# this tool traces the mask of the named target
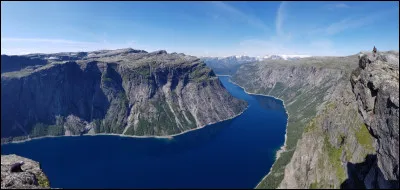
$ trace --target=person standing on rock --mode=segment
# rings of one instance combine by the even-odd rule
[[[377,50],[375,46],[374,45],[373,52],[373,54],[374,58],[377,52]]]

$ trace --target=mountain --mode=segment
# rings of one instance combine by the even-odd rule
[[[308,55],[267,55],[261,58],[259,58],[260,61],[267,60],[295,60],[303,58],[312,57]]]
[[[2,70],[4,66],[7,72],[1,72],[1,96],[2,100],[1,109],[1,132],[2,142],[44,136],[74,135],[106,133],[140,136],[161,136],[178,134],[237,116],[246,108],[247,103],[231,96],[223,86],[212,70],[196,57],[175,53],[169,54],[165,51],[148,52],[130,49],[125,49],[88,52],[45,54],[32,54],[21,56],[10,56],[2,55]]]
[[[269,174],[258,184],[256,188],[398,188],[399,181],[398,156],[398,141],[399,137],[398,124],[399,112],[398,99],[399,81],[398,52],[381,52],[375,57],[368,53],[343,57],[312,57],[295,60],[279,60],[247,64],[242,66],[231,79],[249,92],[274,96],[283,100],[289,115],[285,145],[277,154],[277,158]]]
[[[310,57],[306,55],[267,55],[262,57],[258,56],[257,57],[253,57],[242,55],[239,56],[217,57],[201,57],[202,60],[211,68],[218,74],[223,75],[231,75],[235,74],[239,67],[243,64],[251,63],[261,61],[282,60],[296,60],[301,58]]]
[[[230,56],[228,57],[201,57],[201,61],[202,60],[216,73],[222,75],[233,75],[239,67],[243,64],[254,62],[258,61],[255,57],[243,56]]]

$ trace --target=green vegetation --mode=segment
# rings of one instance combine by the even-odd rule
[[[7,137],[1,138],[1,144],[6,143],[12,142],[15,141],[20,141],[28,139],[28,136],[18,136],[14,137]]]
[[[116,99],[113,100],[112,104],[113,108],[111,108],[117,112],[117,113],[115,117],[107,117],[103,120],[96,119],[92,121],[95,123],[95,133],[105,133],[122,134],[124,130],[125,126],[125,122],[124,121],[128,116],[129,102],[124,92],[119,92]]]
[[[309,187],[309,189],[320,189],[320,187],[318,183],[316,182],[312,183],[311,183]]]
[[[326,111],[328,111],[332,110],[336,108],[336,104],[334,102],[330,102],[326,105],[325,109],[326,107]]]
[[[317,105],[323,102],[324,94],[329,87],[314,89],[316,90],[306,93],[299,93],[298,89],[301,89],[301,87],[293,87],[285,90],[285,94],[297,93],[295,101],[285,108],[289,114],[287,129],[287,137],[291,137],[286,139],[286,148],[288,151],[281,153],[280,157],[275,161],[274,165],[271,169],[271,174],[262,181],[257,188],[277,188],[283,178],[284,170],[285,167],[290,161],[294,152],[297,142],[302,136],[304,130],[308,131],[315,130],[317,127],[315,121],[310,120],[316,115],[316,109]],[[270,94],[276,97],[280,95],[278,90],[272,90]],[[282,88],[282,85],[275,85],[275,87]],[[285,103],[287,103],[287,96],[284,96]],[[311,102],[311,98],[315,98],[315,100]]]
[[[260,189],[271,188],[277,188],[282,180],[283,180],[284,175],[284,169],[285,167],[292,157],[294,152],[294,150],[289,150],[291,151],[286,151],[281,153],[280,158],[276,160],[272,168],[271,169],[270,175],[260,182],[258,186],[256,188]]]
[[[33,126],[29,135],[31,138],[45,136],[60,136],[64,135],[65,131],[63,125],[63,121],[60,121],[64,118],[59,116],[58,116],[56,120],[56,124],[54,125],[49,125],[42,123],[38,123]],[[17,140],[14,136],[14,139],[12,140]],[[24,139],[26,138],[22,137],[20,137]]]
[[[110,133],[111,130],[109,129],[111,128],[109,124],[108,123],[108,122],[104,123],[101,123],[100,127],[99,128],[99,133]]]
[[[61,125],[50,125],[49,127],[48,125],[47,133],[48,135],[53,136],[60,136],[64,135],[65,131],[64,132],[64,127]]]
[[[181,132],[181,129],[178,128],[175,119],[175,117],[165,99],[151,102],[150,101],[150,105],[154,107],[157,111],[156,117],[152,118],[152,117],[149,118],[139,117],[139,119],[136,130],[132,126],[127,130],[125,134],[130,135],[153,135],[160,134],[162,130],[164,134],[172,134]],[[190,112],[185,112],[188,118],[192,120],[192,124],[189,124],[184,118],[183,113],[180,112],[177,105],[172,104],[171,106],[181,123],[185,127],[189,127],[193,124],[195,127],[194,119]],[[159,129],[159,131],[155,131],[155,129]],[[141,108],[144,109],[146,108]]]
[[[139,67],[134,70],[136,72],[141,75],[146,77],[150,76],[151,72],[150,74],[150,67],[148,66],[141,66],[143,67]]]
[[[200,82],[204,82],[210,79],[211,73],[212,70],[204,65],[206,64],[202,64],[197,67],[194,68],[190,74],[189,72],[189,79],[193,81],[198,83]]]
[[[335,170],[336,174],[336,175],[339,180],[340,183],[344,182],[344,181],[346,178],[346,174],[341,162],[341,155],[343,151],[343,147],[337,148],[333,147],[329,141],[327,135],[326,137],[325,135],[323,151],[327,153],[329,160],[329,164],[330,162]]]
[[[28,139],[28,136],[16,136],[18,137],[13,137],[12,140],[15,141],[20,141]]]
[[[346,161],[350,162],[349,161],[351,160],[352,156],[352,151],[351,153],[349,149],[347,146],[344,148],[346,156]]]
[[[363,122],[358,131],[356,131],[356,138],[358,143],[362,145],[365,149],[369,151],[373,151],[375,150],[373,146],[373,138],[369,132],[365,124]]]
[[[276,82],[275,86],[274,87],[270,93],[270,94],[274,94],[276,91],[276,93],[280,93],[285,89],[285,85],[281,82]]]
[[[145,119],[139,118],[139,120],[137,128],[135,132],[135,135],[154,135],[154,130],[150,128],[151,124],[152,123],[150,123]]]
[[[177,102],[178,101],[178,97],[175,91],[172,91],[171,96],[172,94],[172,99],[176,101],[172,102],[171,101],[171,106],[174,111],[176,116],[182,125],[185,129],[191,129],[196,128],[196,122],[193,116],[190,112],[185,110],[181,110],[179,105],[173,102]],[[187,116],[188,120],[186,119]],[[186,117],[185,116],[186,114]]]
[[[42,123],[38,123],[34,125],[30,133],[30,136],[31,138],[35,137],[46,136],[48,133],[48,125]]]
[[[130,126],[125,133],[127,135],[135,135],[135,133],[134,126]]]
[[[95,126],[94,129],[95,133],[100,133],[100,128],[102,121],[101,119],[95,119],[91,122],[93,122]]]
[[[119,106],[123,107],[127,107],[129,106],[129,102],[124,92],[119,92],[121,93],[118,93],[119,102]]]
[[[177,133],[179,132],[179,129],[177,129],[175,119],[173,114],[170,109],[165,100],[161,100],[163,101],[152,102],[153,105],[155,106],[159,113],[158,117],[154,123],[152,120],[152,125],[157,128],[166,130],[168,134]]]
[[[37,179],[39,186],[46,188],[49,188],[50,186],[49,180],[47,178],[43,173],[42,175],[38,175],[37,178]]]
[[[316,125],[316,118],[315,118],[311,120],[305,128],[304,131],[306,133],[312,131],[314,131],[315,130],[317,126]]]
[[[113,80],[109,74],[108,71],[105,71],[102,76],[102,78],[101,76],[102,82],[107,82],[108,83],[113,81]]]
[[[102,82],[103,81],[104,82],[108,82],[106,83],[111,82],[114,81],[110,78],[105,78],[107,77],[103,78]]]

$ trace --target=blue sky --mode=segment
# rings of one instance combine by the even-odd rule
[[[363,50],[371,50],[374,45],[380,50],[399,50],[399,2],[227,2],[223,2],[1,2],[1,54],[46,53],[72,51],[89,51],[103,49],[131,48],[152,51],[163,49],[169,52],[176,52],[199,56],[217,56],[240,55],[261,56],[269,54],[341,55],[351,55]]]

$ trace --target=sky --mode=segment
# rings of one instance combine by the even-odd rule
[[[88,51],[125,48],[142,49],[148,51],[165,50],[170,53],[175,52],[198,56],[224,56],[237,55],[260,56],[273,54],[325,56],[339,56],[352,55],[362,51],[371,51],[374,45],[381,51],[392,50],[399,50],[399,2],[368,2],[335,2],[331,1],[313,2],[280,2],[276,1],[266,2],[236,2],[232,1],[214,2],[209,1],[203,2],[92,2],[5,2],[1,1],[1,54],[15,55],[33,53],[46,53]]]

